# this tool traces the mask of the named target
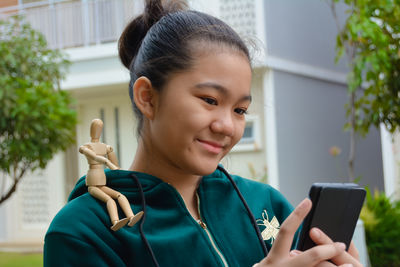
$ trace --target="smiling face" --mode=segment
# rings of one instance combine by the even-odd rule
[[[212,173],[220,161],[242,137],[245,125],[245,114],[251,102],[250,90],[251,78],[251,68],[248,60],[243,54],[227,49],[218,52],[200,55],[196,57],[193,67],[188,71],[172,74],[166,84],[158,94],[157,100],[154,106],[154,116],[145,123],[145,133],[142,137],[146,145],[146,149],[151,155],[151,160],[160,172],[163,168],[168,174],[171,170],[190,175],[206,175]]]

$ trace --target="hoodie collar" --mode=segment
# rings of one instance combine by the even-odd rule
[[[132,175],[136,175],[140,181],[144,192],[145,192],[160,184],[164,183],[162,180],[154,176],[144,173],[134,171],[122,170],[112,170],[106,169],[105,172],[107,179],[107,186],[114,188],[122,193],[130,192],[138,190],[136,184],[132,178]],[[71,192],[67,200],[70,201],[88,192],[85,182],[86,175],[79,179],[74,188]],[[223,176],[223,173],[217,169],[209,175],[204,176],[201,181],[201,183],[205,180],[220,178]]]

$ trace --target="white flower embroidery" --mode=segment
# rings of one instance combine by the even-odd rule
[[[280,224],[275,216],[269,222],[268,214],[266,210],[264,210],[262,214],[262,219],[257,219],[257,223],[261,226],[265,226],[265,228],[261,233],[263,240],[267,241],[271,239],[271,245],[272,245],[277,236],[278,233],[280,228]]]

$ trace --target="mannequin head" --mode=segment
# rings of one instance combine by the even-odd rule
[[[100,137],[102,132],[103,126],[103,122],[99,119],[94,119],[93,121],[92,119],[90,130],[91,142],[99,142]]]

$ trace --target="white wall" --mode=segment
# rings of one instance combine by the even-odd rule
[[[21,181],[16,192],[4,205],[5,216],[5,233],[0,241],[0,249],[12,248],[21,249],[25,247],[33,247],[40,249],[43,243],[44,235],[52,219],[64,203],[65,196],[64,191],[64,157],[62,153],[58,153],[50,162],[45,170],[38,170],[33,173],[28,173]]]

